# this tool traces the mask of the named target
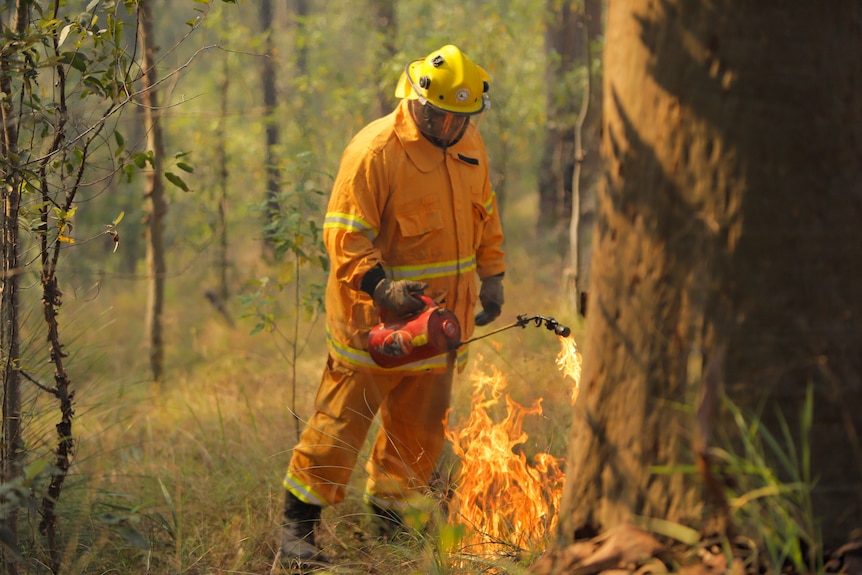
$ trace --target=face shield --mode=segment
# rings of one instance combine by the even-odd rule
[[[410,109],[413,120],[420,132],[435,145],[442,148],[450,147],[459,141],[465,132],[470,121],[470,116],[443,111],[418,99],[410,101]]]

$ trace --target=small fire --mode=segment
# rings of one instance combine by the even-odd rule
[[[488,554],[511,552],[513,547],[517,549],[536,549],[542,546],[556,525],[565,474],[562,467],[563,461],[547,453],[539,453],[529,463],[522,447],[529,437],[523,430],[524,419],[530,415],[542,415],[541,397],[528,407],[517,404],[505,391],[506,379],[494,366],[488,365],[489,373],[475,372],[471,375],[472,386],[470,415],[461,423],[447,430],[447,435],[461,464],[455,499],[450,515],[450,522],[467,525],[468,531],[461,545],[473,553]],[[573,402],[576,397],[580,374],[580,358],[573,338],[560,338],[562,349],[556,363],[563,373],[574,381]],[[497,423],[490,413],[500,406],[505,401],[505,416]]]
[[[562,347],[561,351],[556,360],[556,363],[563,375],[569,377],[573,382],[571,400],[571,404],[574,405],[578,397],[581,372],[581,357],[577,350],[577,345],[574,338],[567,338],[559,337]]]

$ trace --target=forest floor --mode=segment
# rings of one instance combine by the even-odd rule
[[[651,534],[631,525],[624,525],[592,539],[573,543],[559,552],[546,554],[529,571],[535,575],[640,575],[664,573],[675,573],[679,575],[716,575],[720,574],[743,575],[771,573],[760,565],[761,552],[750,544],[748,540],[737,537],[733,547],[726,550],[719,537],[712,541],[706,540],[695,546],[663,544]],[[862,537],[857,537],[827,555],[822,566],[813,566],[809,569],[800,569],[789,566],[779,572],[788,575],[840,574],[845,575],[862,575]]]

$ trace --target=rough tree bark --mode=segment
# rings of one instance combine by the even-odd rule
[[[152,0],[140,0],[138,5],[139,15],[139,34],[141,50],[142,84],[142,102],[147,140],[147,149],[151,154],[151,170],[146,173],[145,209],[146,213],[146,240],[147,244],[146,265],[148,281],[145,322],[149,347],[150,366],[154,383],[161,382],[163,378],[164,346],[162,327],[164,300],[164,287],[166,267],[163,240],[164,218],[167,212],[162,166],[164,155],[163,137],[159,120],[159,108],[157,94],[158,79],[155,56],[156,49],[153,27]]]
[[[780,409],[794,431],[799,431],[798,413],[808,385],[812,385],[815,399],[811,473],[817,478],[814,503],[827,547],[844,541],[851,528],[862,526],[862,408],[862,267],[862,60],[862,7],[856,4],[731,0],[709,3],[678,0],[629,0],[610,2],[605,51],[603,154],[608,166],[600,195],[580,396],[574,410],[560,532],[561,541],[612,527],[641,514],[700,526],[710,513],[695,477],[651,474],[651,466],[690,463],[695,419],[675,405],[695,406],[702,372],[722,373],[729,396],[744,408],[753,408],[766,398],[765,423]]]

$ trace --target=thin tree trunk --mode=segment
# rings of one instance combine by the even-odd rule
[[[314,97],[304,79],[309,75],[309,41],[307,33],[307,23],[309,16],[309,2],[305,0],[295,0],[294,11],[291,20],[293,24],[292,28],[294,53],[292,74],[294,79],[292,89],[298,97],[298,104],[302,110],[314,110]],[[312,127],[306,114],[300,114],[295,118],[300,135],[300,144],[305,148],[303,151],[315,149],[310,139],[312,132]]]
[[[0,118],[3,128],[0,154],[5,160],[0,168],[3,182],[2,249],[2,292],[0,296],[0,359],[2,363],[3,390],[2,455],[2,482],[6,483],[20,475],[24,448],[21,433],[21,376],[19,370],[20,348],[19,295],[20,254],[18,217],[21,199],[20,192],[21,172],[18,163],[18,125],[12,98],[12,82],[9,70],[9,63],[5,57],[0,62],[0,91],[9,96],[0,102]],[[11,26],[18,34],[23,36],[29,24],[29,1],[18,0],[15,6],[14,21]],[[18,512],[14,509],[5,517],[5,526],[12,544],[18,545]],[[2,553],[4,572],[11,575],[19,573],[16,563],[4,546]]]
[[[566,78],[571,75],[577,63],[578,41],[576,2],[548,0],[546,7],[546,20],[545,49],[547,60],[545,91],[547,116],[539,179],[539,199],[540,203],[539,218],[537,223],[540,237],[553,237],[559,254],[563,256],[568,250],[568,229],[570,218],[574,148],[574,119],[577,113],[577,102],[571,95],[562,91]]]
[[[222,80],[219,87],[221,96],[220,119],[218,127],[217,142],[218,185],[219,195],[217,199],[218,207],[218,220],[217,224],[218,242],[218,249],[216,265],[218,276],[218,284],[217,293],[222,303],[227,302],[229,296],[228,279],[228,234],[226,213],[228,198],[228,179],[229,175],[228,164],[226,126],[229,102],[230,72],[229,58],[223,57]]]
[[[265,142],[266,206],[265,216],[266,220],[265,225],[270,224],[277,216],[279,212],[280,180],[278,150],[280,139],[279,125],[278,120],[275,116],[275,109],[278,103],[276,83],[276,63],[272,23],[273,19],[273,13],[272,0],[260,0],[259,9],[259,19],[261,28],[264,33],[264,57],[262,62],[261,77],[264,106]],[[264,248],[265,252],[269,253],[272,247],[269,235],[265,233],[264,238],[265,243]]]
[[[397,36],[397,24],[394,0],[371,0],[371,11],[373,15],[376,36],[379,40],[379,49],[375,50],[374,55],[375,60],[378,64],[374,69],[381,71],[387,68],[383,65],[389,62],[398,53],[394,41]],[[393,109],[394,93],[394,88],[383,74],[378,73],[377,82],[377,91],[375,117],[380,117],[389,113]]]
[[[66,75],[64,65],[56,66],[56,87],[58,94],[56,114],[57,120],[50,152],[41,163],[39,170],[42,194],[41,222],[43,231],[41,235],[40,248],[43,316],[45,321],[50,360],[54,369],[54,386],[46,389],[59,401],[60,421],[56,424],[57,444],[54,454],[54,465],[56,472],[52,474],[46,494],[42,498],[40,506],[40,531],[45,535],[52,573],[59,573],[61,568],[62,550],[57,535],[57,521],[56,506],[62,492],[62,488],[71,466],[71,460],[74,453],[73,420],[73,393],[69,376],[65,367],[66,354],[60,339],[58,318],[62,298],[57,275],[57,271],[62,242],[57,239],[51,244],[48,237],[49,221],[49,207],[52,203],[48,179],[48,166],[54,153],[59,151],[66,137],[66,125],[68,118],[66,91]],[[62,213],[68,213],[72,208],[78,186],[88,161],[89,144],[102,132],[99,126],[80,150],[81,158],[75,183],[66,188],[63,203],[59,206]],[[55,37],[53,47],[54,53],[59,56],[59,43]],[[54,4],[54,18],[58,17],[59,3]]]
[[[142,62],[142,100],[147,140],[147,149],[152,155],[152,166],[146,177],[145,201],[147,241],[146,265],[148,281],[145,321],[149,346],[150,366],[154,382],[159,383],[163,380],[164,346],[162,327],[166,265],[163,243],[163,224],[167,209],[162,173],[162,164],[164,155],[162,131],[159,121],[160,110],[158,106],[157,89],[158,78],[156,67],[152,11],[152,0],[139,0],[139,19]]]
[[[584,89],[574,131],[574,144],[572,185],[571,212],[569,218],[569,249],[570,261],[567,269],[569,282],[568,291],[573,298],[572,305],[573,309],[583,314],[581,298],[581,293],[584,287],[581,283],[581,269],[583,245],[581,241],[580,227],[582,215],[581,188],[582,170],[585,153],[583,143],[583,132],[592,97],[592,72],[590,42],[586,13],[582,12],[582,27],[580,34],[583,44],[584,63],[586,71]]]

